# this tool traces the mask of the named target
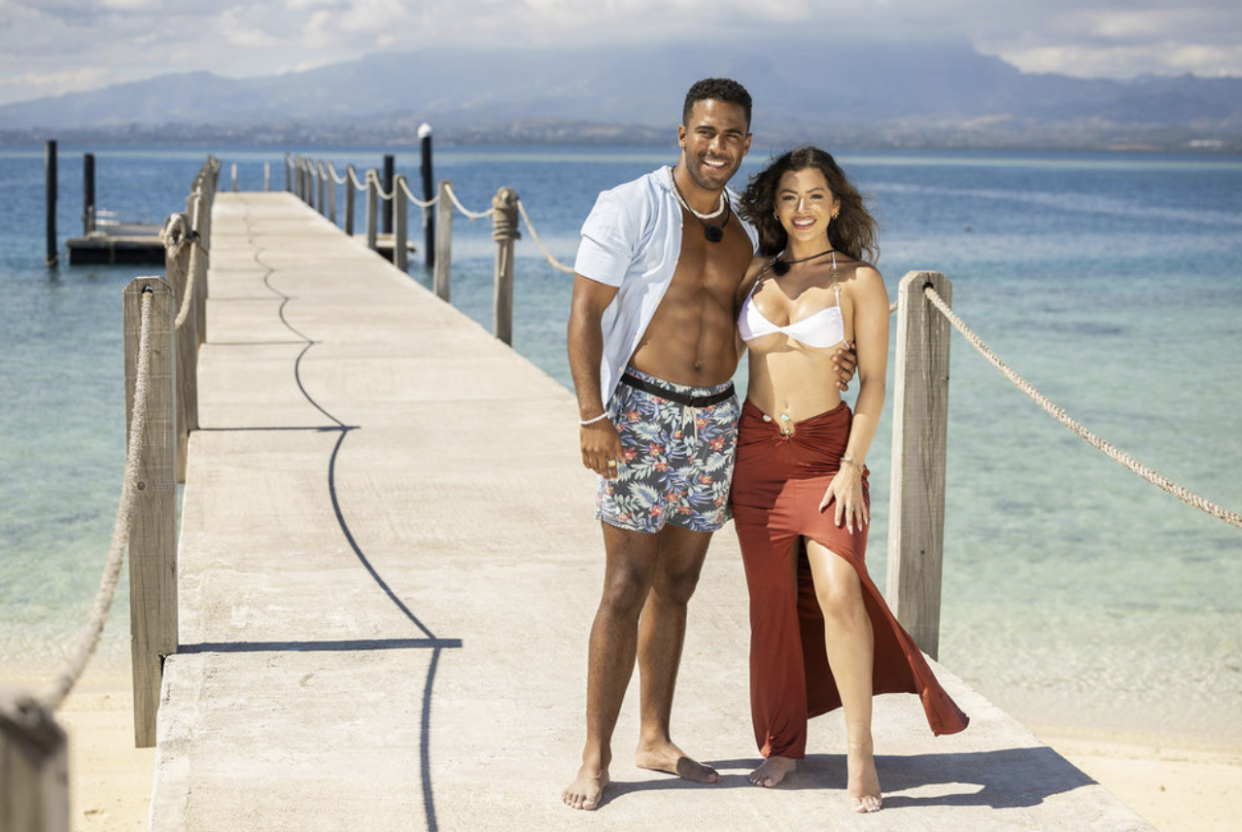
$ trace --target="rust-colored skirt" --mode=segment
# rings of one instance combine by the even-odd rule
[[[783,437],[776,422],[770,421],[748,400],[742,409],[731,501],[749,589],[751,622],[750,675],[752,718],[756,741],[763,755],[804,758],[808,719],[842,706],[828,662],[825,644],[825,621],[815,593],[803,538],[810,538],[849,562],[858,573],[874,634],[873,694],[904,692],[919,694],[931,729],[936,735],[960,732],[969,721],[939,684],[918,647],[897,621],[867,573],[865,558],[867,527],[850,532],[834,524],[832,507],[821,513],[818,506],[844,454],[853,418],[847,403],[796,424],[794,436]],[[869,503],[867,472],[863,473],[864,499]]]

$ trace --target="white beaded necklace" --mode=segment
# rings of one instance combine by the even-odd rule
[[[699,213],[690,206],[684,198],[675,180],[673,169],[669,168],[669,175],[675,196],[680,205],[700,220],[710,220],[720,216],[725,209],[725,192],[721,190],[719,203],[717,208],[714,212],[707,214]]]

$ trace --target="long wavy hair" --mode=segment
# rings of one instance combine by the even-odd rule
[[[773,161],[763,170],[751,177],[738,207],[739,214],[757,228],[759,236],[759,254],[772,257],[785,250],[788,240],[786,231],[775,215],[775,200],[780,181],[786,172],[816,168],[822,173],[835,199],[840,201],[840,213],[828,226],[829,243],[836,249],[855,259],[874,264],[879,259],[878,223],[865,206],[864,200],[829,153],[816,147],[806,146],[787,152]]]

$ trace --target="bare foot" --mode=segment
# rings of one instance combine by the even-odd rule
[[[720,775],[712,768],[697,762],[688,757],[676,746],[670,742],[666,741],[657,744],[641,745],[635,755],[635,764],[640,768],[673,774],[689,781],[701,783],[715,783],[720,781]]]
[[[847,760],[848,772],[848,781],[847,792],[850,806],[853,811],[860,813],[878,812],[882,806],[882,796],[874,760],[872,741],[862,743],[850,743]]]
[[[760,766],[749,775],[749,780],[752,784],[770,788],[778,785],[786,775],[796,769],[797,763],[795,759],[772,755],[767,758]]]
[[[604,790],[608,785],[610,781],[607,769],[597,769],[593,766],[584,763],[578,774],[577,778],[563,791],[562,798],[564,803],[574,809],[587,810],[594,810],[600,805]]]

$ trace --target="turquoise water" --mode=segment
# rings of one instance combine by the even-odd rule
[[[1007,363],[1091,430],[1177,482],[1235,511],[1242,509],[1239,361],[1242,349],[1242,159],[1136,155],[1040,155],[842,151],[838,155],[883,222],[881,267],[893,296],[900,277],[912,268],[942,271],[953,281],[953,308]],[[952,362],[941,659],[948,667],[1029,724],[1188,737],[1207,744],[1242,746],[1242,531],[1197,511],[1130,474],[1054,422],[954,335]],[[0,452],[0,660],[5,668],[57,662],[89,609],[108,545],[124,456],[120,290],[144,267],[43,267],[43,150],[0,151]],[[436,178],[451,178],[466,207],[482,211],[502,184],[517,189],[541,237],[559,259],[572,262],[579,225],[600,190],[676,158],[672,150],[446,149],[436,151]],[[154,221],[179,208],[207,150],[97,152],[99,203],[129,218]],[[546,264],[528,234],[518,245],[514,346],[556,379],[569,384],[563,338],[570,279]],[[489,222],[455,218],[453,303],[490,328],[492,248]],[[884,420],[870,456],[875,500],[870,565],[883,586],[891,424]],[[81,149],[61,147],[61,241],[81,229]],[[222,188],[236,162],[241,189],[261,189],[265,161],[283,188],[282,156],[256,151],[214,151],[223,159]],[[106,635],[101,661],[125,665],[124,597]],[[315,153],[339,164],[378,166],[384,150]],[[398,149],[398,168],[417,182],[418,154]],[[768,157],[757,148],[744,173]],[[412,278],[429,281],[416,264]]]

